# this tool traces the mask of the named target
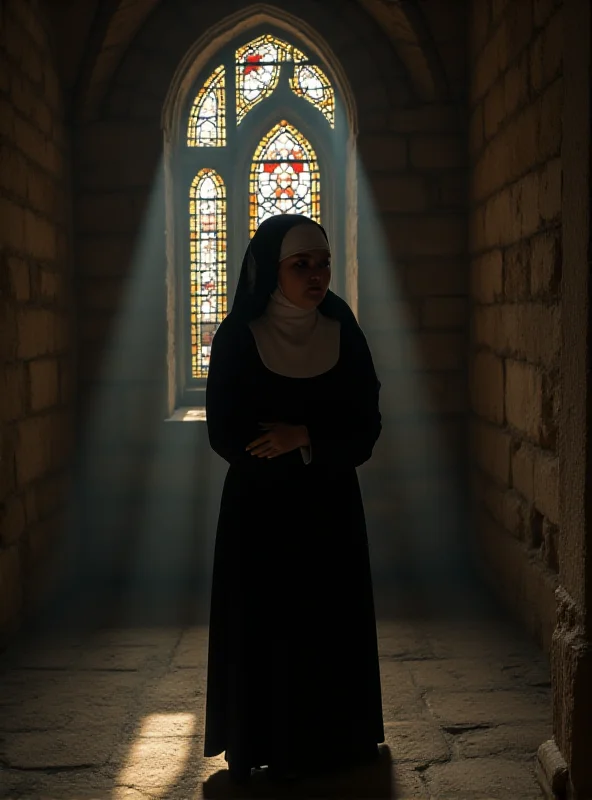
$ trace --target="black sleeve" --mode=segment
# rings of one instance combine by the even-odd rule
[[[334,409],[323,422],[316,422],[308,426],[312,459],[311,464],[323,464],[339,466],[359,466],[369,459],[382,428],[379,400],[380,384],[376,374],[368,344],[361,330],[356,323],[355,328],[349,323],[346,327],[345,343],[348,350],[347,357],[350,367],[347,371],[350,384],[343,389],[344,396],[339,409]]]
[[[249,455],[245,449],[248,443],[255,438],[254,426],[249,413],[248,403],[249,393],[246,384],[245,357],[248,345],[247,332],[235,324],[227,317],[220,326],[213,339],[206,389],[206,414],[209,439],[212,449],[225,460],[231,464],[248,459]]]

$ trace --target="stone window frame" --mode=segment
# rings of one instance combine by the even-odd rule
[[[357,137],[357,121],[353,94],[339,62],[327,45],[310,26],[288,13],[261,5],[233,15],[197,40],[180,65],[172,81],[163,110],[165,202],[166,222],[167,350],[167,418],[173,421],[205,421],[205,385],[191,389],[187,384],[185,318],[183,310],[186,294],[183,284],[187,267],[186,245],[187,201],[182,191],[184,184],[176,179],[180,144],[185,140],[187,117],[194,95],[220,58],[239,43],[266,30],[301,47],[322,67],[333,85],[342,115],[342,149],[345,153],[342,187],[336,186],[334,160],[328,146],[329,138],[335,131],[326,136],[316,136],[313,121],[320,112],[306,101],[300,100],[285,111],[289,118],[310,140],[317,152],[321,166],[322,218],[343,267],[336,275],[334,287],[348,302],[356,315],[358,302],[356,141]],[[227,188],[229,203],[237,204],[233,194],[247,175],[251,162],[247,154],[274,123],[283,105],[267,110],[254,108],[240,124],[246,130],[241,167],[244,175]],[[229,222],[228,285],[230,302],[242,255],[238,251],[248,240],[248,216],[245,209],[244,218]],[[236,226],[246,227],[243,236],[237,235]],[[255,121],[249,128],[250,115]],[[310,105],[310,112],[301,109]],[[194,165],[200,164],[196,155]],[[197,151],[207,148],[191,148]]]

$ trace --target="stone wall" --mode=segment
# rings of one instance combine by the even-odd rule
[[[383,387],[384,434],[371,463],[362,470],[375,562],[386,570],[402,567],[417,535],[425,537],[420,547],[427,551],[442,532],[440,510],[458,506],[458,472],[464,454],[466,401],[466,112],[461,98],[465,72],[452,42],[464,30],[463,3],[453,3],[455,23],[440,34],[455,59],[450,69],[451,89],[429,102],[417,98],[393,44],[375,21],[354,2],[340,3],[338,13],[327,4],[281,2],[277,6],[310,24],[338,57],[352,87],[359,120],[360,193],[359,206],[359,318],[371,342]],[[166,527],[169,545],[158,545],[146,559],[154,569],[167,571],[174,550],[178,556],[198,542],[194,565],[200,566],[212,541],[216,507],[205,524],[202,511],[218,498],[221,466],[210,456],[204,424],[165,422],[167,371],[165,222],[163,201],[161,112],[172,77],[186,51],[209,27],[237,9],[231,1],[195,11],[188,2],[162,2],[145,22],[97,106],[101,111],[79,124],[76,140],[76,205],[77,267],[80,277],[81,392],[89,400],[87,422],[88,483],[100,513],[90,513],[94,537],[110,564],[114,548],[133,564],[132,528],[139,543],[145,518],[149,516],[157,543],[159,525]],[[416,508],[436,511],[430,522],[414,520]],[[426,531],[438,516],[439,530]]]
[[[66,143],[63,122],[63,101],[43,10],[35,0],[7,0],[0,9],[0,277],[1,284],[0,339],[0,639],[14,629],[39,598],[63,524],[67,498],[73,401],[72,341],[70,319],[70,274],[68,266],[68,230],[66,176]]]
[[[559,396],[561,235],[562,4],[553,0],[521,0],[517,2],[473,0],[470,33],[470,131],[471,362],[470,373],[476,522],[488,574],[505,599],[548,649],[555,619],[554,587],[556,582],[559,527],[557,434]]]

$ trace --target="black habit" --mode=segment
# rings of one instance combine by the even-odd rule
[[[369,459],[382,427],[378,401],[379,385],[365,338],[347,304],[330,291],[318,309],[341,322],[339,361],[331,370],[311,378],[289,378],[265,368],[248,324],[273,286],[268,280],[263,299],[235,305],[214,336],[207,387],[207,421],[211,447],[230,464],[224,483],[216,538],[211,596],[204,756],[211,757],[226,751],[248,766],[325,762],[333,756],[350,760],[384,740],[380,678],[373,594],[365,519],[356,468]],[[307,465],[299,450],[270,459],[254,457],[244,448],[261,434],[261,422],[283,422],[308,426],[312,459]],[[281,235],[272,249],[270,264],[277,256]],[[246,256],[241,280],[246,287]]]

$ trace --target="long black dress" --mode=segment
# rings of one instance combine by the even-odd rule
[[[211,447],[230,464],[224,484],[216,539],[211,596],[204,756],[214,756],[226,751],[248,766],[324,762],[334,754],[351,759],[384,739],[375,614],[365,519],[356,468],[369,458],[381,429],[378,399],[379,386],[366,342],[357,324],[341,324],[339,363],[325,374],[305,379],[280,376],[264,367],[249,327],[228,316],[214,337],[207,391],[207,418]],[[299,450],[268,460],[245,453],[245,446],[261,434],[257,423],[273,421],[308,425],[313,460],[306,465]]]

